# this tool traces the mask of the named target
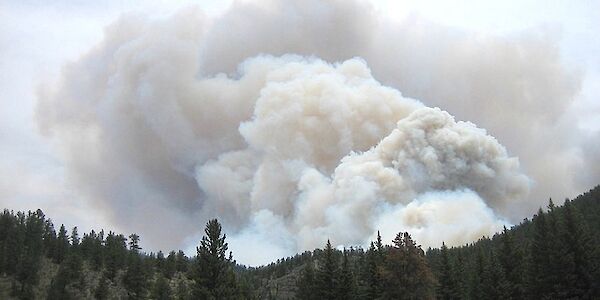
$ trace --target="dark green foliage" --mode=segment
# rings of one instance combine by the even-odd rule
[[[57,243],[54,255],[54,259],[56,263],[61,264],[64,259],[67,255],[69,247],[70,247],[69,243],[68,234],[66,229],[64,225],[61,225],[57,238]]]
[[[43,234],[45,221],[45,217],[41,210],[37,210],[36,212],[29,212],[25,220],[25,228],[23,246],[21,249],[19,257],[17,257],[16,276],[17,279],[20,283],[20,289],[16,292],[16,296],[23,299],[32,299],[34,296],[33,289],[38,281],[38,272],[44,252],[43,243]]]
[[[214,219],[208,223],[196,257],[189,258],[181,251],[172,251],[165,257],[162,252],[148,254],[141,251],[139,236],[132,234],[127,238],[120,234],[93,230],[80,235],[76,227],[69,233],[63,225],[56,231],[54,225],[40,210],[26,213],[4,210],[0,215],[0,288],[9,289],[12,299],[79,299],[93,297],[97,299],[254,299],[271,296],[281,298],[316,299],[511,299],[599,299],[600,268],[600,186],[592,190],[557,207],[551,200],[547,210],[540,209],[535,216],[490,238],[484,237],[475,243],[453,248],[428,249],[426,256],[407,233],[400,233],[390,246],[383,244],[380,234],[366,251],[361,248],[339,251],[329,243],[322,249],[301,253],[258,268],[236,265],[230,253],[219,223]],[[0,295],[9,295],[8,291],[1,291]],[[272,288],[265,292],[266,285]]]
[[[398,233],[394,240],[392,241],[393,245],[387,249],[387,253],[384,266],[380,269],[383,289],[382,295],[384,299],[433,299],[435,294],[434,285],[434,278],[425,257],[424,253],[407,232],[402,233]]]
[[[236,297],[237,293],[237,287],[235,275],[233,272],[233,261],[231,255],[227,258],[226,253],[228,249],[228,245],[225,241],[226,235],[221,233],[221,224],[215,219],[208,221],[205,230],[205,235],[202,239],[199,247],[197,247],[197,257],[193,274],[193,278],[195,282],[193,293],[193,297],[197,299],[232,299]]]
[[[54,299],[58,300],[63,299],[76,299],[76,297],[67,291],[67,287],[78,288],[79,286],[81,276],[82,262],[80,255],[75,252],[71,252],[62,262],[59,268],[58,274],[53,278],[48,295],[48,299]]]
[[[498,256],[506,281],[507,296],[513,299],[521,299],[523,296],[523,258],[521,252],[516,247],[514,243],[513,232],[504,227],[502,235],[500,237],[501,242]]]
[[[169,283],[165,277],[159,274],[156,280],[152,293],[152,299],[161,300],[165,300],[172,299],[172,295]]]
[[[448,249],[443,242],[441,249],[441,260],[439,269],[438,286],[437,293],[438,299],[459,299],[461,294],[459,289],[457,277],[455,277],[455,273],[453,264],[450,261],[448,254]]]
[[[297,297],[300,299],[310,300],[317,299],[317,291],[315,275],[314,264],[311,260],[304,265],[303,271],[299,280],[297,284],[298,289],[297,293]]]
[[[138,254],[141,249],[139,245],[139,237],[136,233],[129,236],[129,255],[127,267],[123,280],[124,285],[128,291],[129,299],[144,299],[147,291],[146,289],[147,281],[147,273],[143,266],[143,257]]]
[[[103,274],[102,274],[99,281],[98,285],[95,290],[94,293],[94,297],[99,300],[103,300],[108,299],[108,281],[105,275]]]
[[[315,283],[317,291],[317,299],[335,299],[338,286],[338,262],[333,249],[329,240],[328,240],[318,265],[315,278],[316,278]]]
[[[362,295],[368,299],[378,299],[381,295],[381,286],[380,271],[379,271],[382,266],[382,261],[378,251],[373,242],[371,242],[370,246],[366,253],[365,263],[363,275],[364,281],[363,287],[363,291]]]
[[[339,284],[336,295],[336,299],[351,299],[355,298],[356,293],[355,280],[353,272],[352,272],[348,256],[348,252],[344,249],[343,253],[343,257],[340,270],[339,279]]]

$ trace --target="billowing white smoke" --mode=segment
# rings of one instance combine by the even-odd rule
[[[275,223],[281,232],[277,235],[294,251],[322,246],[328,238],[336,244],[363,245],[376,229],[381,215],[389,213],[387,208],[402,209],[396,224],[412,224],[422,209],[438,210],[438,214],[455,214],[450,207],[464,206],[468,213],[447,218],[450,227],[466,223],[473,225],[444,235],[438,235],[436,220],[425,221],[419,229],[428,237],[426,246],[438,245],[442,239],[453,242],[462,242],[467,237],[493,233],[503,223],[491,215],[488,206],[478,198],[478,194],[496,209],[509,202],[523,198],[528,190],[528,179],[520,173],[517,159],[508,157],[505,149],[492,137],[469,123],[457,122],[446,112],[425,107],[417,101],[403,97],[395,90],[382,86],[370,76],[370,72],[363,61],[355,58],[333,66],[318,60],[302,60],[296,57],[279,58],[259,58],[258,63],[273,59],[279,66],[266,74],[266,80],[255,105],[252,119],[241,124],[239,131],[248,145],[246,149],[227,152],[198,168],[197,177],[200,187],[206,194],[206,208],[235,220],[243,220],[241,227],[253,222],[252,236],[258,240],[267,239],[273,227],[259,223]],[[441,194],[448,192],[458,201],[428,201],[421,205],[414,203],[415,199],[433,190]],[[472,189],[466,200],[455,190]],[[252,60],[247,65],[255,65],[258,61]]]
[[[525,201],[531,181],[521,173],[519,163],[497,140],[471,123],[457,122],[450,114],[401,95],[399,90],[380,84],[375,77],[447,109],[486,124],[531,160],[535,174],[547,174],[546,168],[570,169],[570,160],[549,167],[538,155],[549,133],[540,129],[551,123],[575,89],[575,80],[558,65],[554,50],[547,52],[539,44],[469,38],[412,20],[395,27],[378,18],[363,4],[344,1],[308,1],[302,6],[282,0],[263,6],[238,2],[219,20],[207,20],[195,9],[159,21],[128,15],[107,28],[104,41],[79,60],[67,66],[59,82],[41,87],[37,118],[42,130],[55,137],[73,188],[123,230],[139,232],[147,249],[173,249],[195,244],[207,218],[217,217],[224,223],[236,256],[241,262],[255,264],[321,245],[329,237],[337,245],[364,244],[379,229],[388,240],[399,230],[411,230],[422,245],[457,244],[497,231]],[[540,116],[527,112],[538,108],[537,102],[550,108]],[[546,155],[557,156],[565,149],[551,146]],[[298,29],[280,36],[278,26]],[[507,122],[519,126],[519,130],[505,129]],[[352,19],[352,24],[338,21]]]

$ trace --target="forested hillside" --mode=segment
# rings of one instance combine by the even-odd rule
[[[352,247],[344,250],[334,249],[329,242],[323,248],[305,252],[258,268],[250,268],[236,264],[217,219],[207,223],[204,237],[199,243],[196,256],[189,258],[181,251],[146,253],[139,246],[140,237],[134,233],[128,236],[111,232],[93,231],[80,235],[76,227],[68,230],[63,225],[57,229],[41,210],[24,213],[5,210],[0,216],[0,299],[436,299],[591,299],[600,297],[600,185],[592,190],[559,206],[550,201],[548,206],[529,219],[490,238],[485,237],[474,243],[459,247],[422,250],[408,233],[399,233],[393,241],[383,241],[379,238],[366,249]]]

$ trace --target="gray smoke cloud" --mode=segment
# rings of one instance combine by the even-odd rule
[[[576,168],[589,171],[577,156],[581,151],[561,144],[561,137],[578,138],[573,125],[561,118],[579,89],[579,75],[563,67],[552,38],[533,34],[511,37],[485,37],[440,26],[414,16],[397,23],[379,16],[367,3],[343,1],[278,1],[256,3],[236,2],[224,15],[210,20],[197,9],[188,9],[160,21],[137,15],[125,15],[107,28],[102,42],[64,69],[61,77],[40,87],[37,120],[42,131],[52,137],[65,162],[68,178],[84,198],[121,228],[140,233],[149,249],[184,247],[195,243],[206,219],[217,216],[229,232],[235,254],[242,262],[257,264],[323,244],[328,237],[339,245],[364,244],[379,228],[387,239],[400,230],[410,230],[423,245],[460,244],[494,232],[531,212],[550,195],[569,196],[590,180],[564,176]]]

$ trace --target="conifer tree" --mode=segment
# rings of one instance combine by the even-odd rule
[[[381,268],[379,256],[373,242],[371,242],[369,248],[366,253],[364,273],[365,281],[364,296],[369,299],[378,299],[381,295],[381,289],[380,268]]]
[[[151,299],[162,300],[167,300],[172,299],[171,289],[170,288],[168,280],[163,276],[159,274],[154,285],[154,286]]]
[[[197,247],[197,256],[195,268],[193,275],[195,282],[193,293],[194,298],[199,299],[231,299],[235,297],[237,292],[237,286],[234,274],[232,268],[232,261],[231,252],[229,258],[225,255],[228,249],[228,245],[225,241],[226,235],[221,233],[222,228],[219,222],[215,219],[208,221],[205,230],[205,235],[202,239],[199,247]]]
[[[175,251],[171,251],[165,260],[164,266],[162,270],[163,275],[168,279],[172,278],[176,271],[176,255]]]
[[[349,264],[348,252],[344,249],[343,253],[343,257],[341,266],[339,279],[338,290],[336,294],[336,298],[342,300],[349,299],[353,299],[356,293],[353,273]]]
[[[444,242],[442,244],[441,250],[440,275],[438,278],[438,282],[437,297],[440,299],[459,299],[459,294],[456,281],[454,277],[455,272],[449,258],[448,249]]]
[[[129,236],[130,240],[129,244],[130,252],[128,266],[124,277],[123,282],[128,292],[130,299],[143,299],[146,294],[146,281],[147,283],[146,273],[143,267],[143,262],[139,252],[140,249],[139,244],[139,237],[136,233]]]
[[[67,231],[64,225],[65,224],[62,224],[59,230],[59,232],[57,238],[57,244],[55,254],[55,262],[59,264],[64,260],[67,255],[69,247],[69,240]]]
[[[94,291],[94,295],[95,299],[100,300],[104,300],[108,299],[109,294],[108,289],[108,281],[104,273],[100,276],[99,282],[95,290]]]
[[[23,243],[23,249],[21,253],[21,257],[18,258],[19,262],[17,266],[17,278],[21,284],[21,287],[18,296],[24,299],[30,299],[34,297],[33,290],[38,281],[38,271],[40,267],[42,257],[44,253],[43,246],[43,239],[42,239],[45,217],[41,210],[37,210],[36,212],[29,212],[25,220],[25,233]]]
[[[319,261],[319,265],[316,274],[316,281],[317,295],[319,299],[335,299],[336,294],[338,286],[338,264],[337,260],[335,256],[335,251],[332,247],[330,241],[328,240],[324,249],[321,257]]]
[[[57,275],[53,278],[48,295],[48,300],[76,299],[74,298],[76,297],[67,291],[67,287],[77,288],[80,281],[82,264],[81,258],[79,254],[75,252],[70,252],[60,265]]]
[[[310,300],[315,300],[317,299],[315,278],[314,265],[312,261],[310,261],[305,264],[301,276],[297,284],[298,289],[297,294],[297,299]]]
[[[533,227],[533,238],[530,251],[531,259],[530,270],[529,268],[531,282],[529,284],[529,296],[535,298],[537,297],[544,298],[550,297],[553,290],[551,260],[551,256],[550,251],[552,247],[551,242],[551,235],[545,213],[539,208],[537,215],[532,219]]]
[[[505,299],[509,298],[509,292],[500,263],[496,255],[493,251],[491,251],[486,261],[485,268],[483,273],[482,284],[481,288],[484,299]]]
[[[560,238],[565,251],[563,259],[565,260],[562,279],[564,283],[564,287],[560,292],[559,296],[572,299],[579,298],[577,299],[593,298],[598,292],[598,284],[600,284],[597,267],[598,259],[598,247],[594,243],[584,225],[581,223],[579,214],[572,205],[570,200],[566,199],[564,206],[564,224],[562,229]]]
[[[71,241],[72,249],[75,250],[77,249],[80,243],[80,240],[78,232],[78,228],[76,226],[72,229],[71,236]]]
[[[504,226],[502,234],[500,236],[501,241],[499,259],[506,281],[508,293],[512,299],[519,299],[523,298],[522,285],[522,267],[523,261],[521,253],[517,249],[514,244],[513,233]]]
[[[407,232],[403,233],[398,233],[396,237],[393,241],[393,246],[388,249],[386,258],[386,262],[382,270],[383,296],[384,299],[432,299],[434,296],[434,279],[430,269],[425,259],[423,250],[415,243]]]

